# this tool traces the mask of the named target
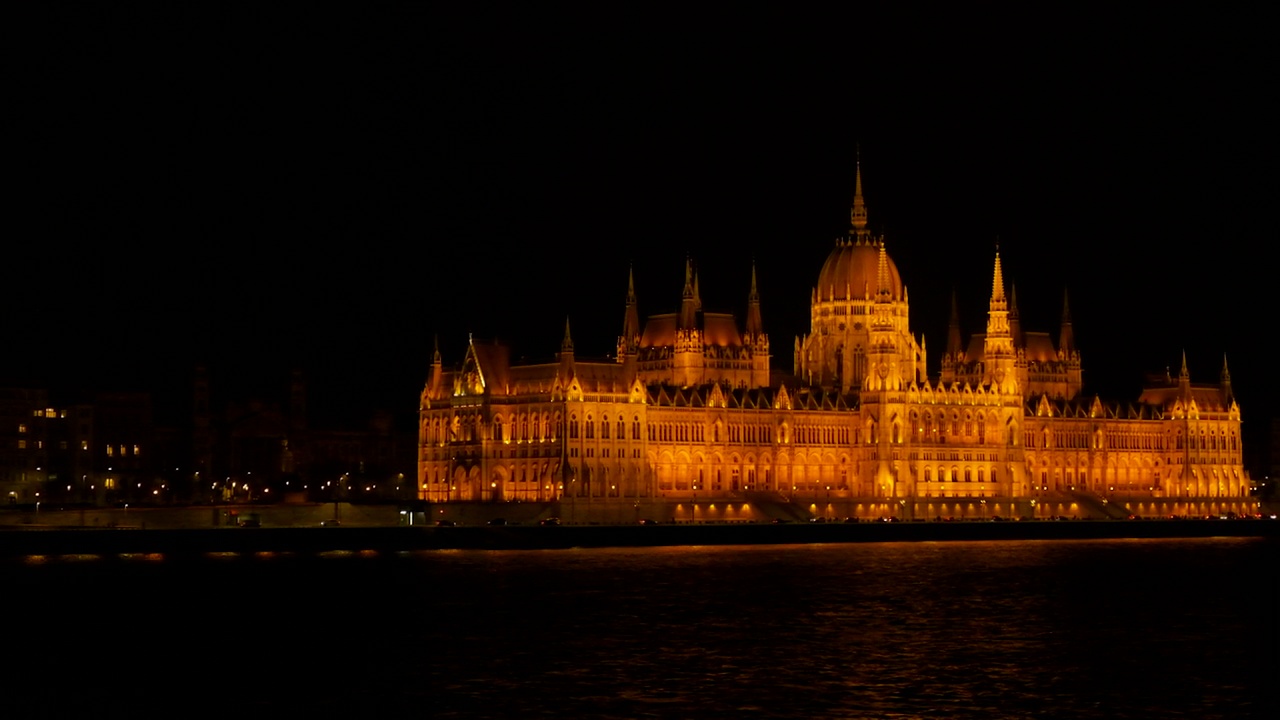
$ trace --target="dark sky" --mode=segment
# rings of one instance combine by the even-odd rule
[[[6,113],[9,236],[5,296],[11,313],[0,383],[186,392],[184,376],[195,362],[207,362],[230,382],[268,382],[297,365],[313,379],[313,405],[414,408],[436,334],[447,362],[457,362],[468,334],[509,339],[518,355],[550,357],[569,315],[580,354],[605,355],[619,332],[628,266],[634,267],[642,314],[675,310],[686,254],[696,261],[707,308],[742,312],[753,257],[777,364],[790,368],[793,337],[808,330],[808,296],[835,237],[845,231],[859,148],[872,227],[882,233],[910,291],[913,329],[925,335],[936,368],[954,290],[967,333],[981,330],[997,242],[1027,327],[1055,332],[1066,288],[1089,383],[1112,397],[1134,398],[1141,372],[1177,366],[1185,349],[1195,379],[1215,380],[1226,352],[1247,420],[1263,421],[1279,398],[1263,368],[1275,334],[1276,53],[1261,11],[1095,13],[968,7],[941,15],[839,14],[650,7],[467,11],[291,6],[194,7],[54,7],[21,24]]]

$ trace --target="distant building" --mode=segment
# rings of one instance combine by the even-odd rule
[[[55,403],[46,389],[0,388],[0,502],[19,505],[48,504],[158,504],[190,502],[267,502],[287,499],[300,500],[411,501],[416,447],[412,431],[395,429],[389,415],[377,413],[364,429],[316,429],[306,419],[306,386],[300,373],[293,373],[284,402],[276,398],[244,397],[242,388],[227,388],[229,397],[215,402],[208,371],[196,369],[189,420],[170,426],[157,422],[150,393],[99,393],[77,403]]]
[[[985,332],[963,341],[954,307],[938,376],[929,376],[925,341],[910,331],[907,290],[882,238],[871,235],[858,172],[849,234],[836,242],[810,295],[811,331],[794,341],[792,373],[773,368],[770,341],[762,326],[754,270],[750,279],[745,320],[703,310],[697,274],[688,260],[679,308],[640,323],[633,277],[629,278],[616,356],[603,361],[577,358],[568,322],[555,362],[513,365],[504,345],[472,340],[458,366],[447,371],[437,349],[423,390],[418,435],[418,497],[426,502],[535,502],[591,508],[602,517],[625,517],[617,508],[642,508],[678,520],[762,519],[770,515],[822,517],[942,517],[1242,513],[1253,507],[1242,457],[1240,415],[1225,363],[1215,384],[1193,383],[1185,360],[1177,377],[1159,378],[1128,404],[1082,395],[1082,361],[1066,300],[1056,335],[1023,328],[997,252],[993,262]]]

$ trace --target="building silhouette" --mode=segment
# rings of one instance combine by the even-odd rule
[[[748,281],[746,319],[703,310],[695,264],[687,259],[678,307],[640,322],[634,277],[629,276],[616,355],[603,361],[576,357],[568,319],[556,360],[539,364],[513,363],[506,345],[471,339],[460,362],[446,370],[437,346],[421,397],[417,472],[418,498],[429,503],[540,503],[547,513],[564,512],[590,520],[659,515],[663,520],[758,520],[773,518],[893,518],[1187,515],[1252,511],[1251,484],[1243,465],[1240,409],[1233,394],[1225,359],[1216,383],[1193,382],[1185,358],[1177,376],[1153,377],[1134,402],[1111,401],[1082,393],[1082,351],[1077,347],[1066,293],[1055,334],[1022,327],[1013,286],[1007,285],[998,248],[993,259],[985,331],[964,339],[954,298],[949,332],[936,375],[930,376],[926,342],[910,332],[908,292],[884,241],[870,232],[858,169],[848,234],[836,241],[810,294],[811,330],[794,341],[791,372],[778,369],[762,321],[755,269]]]

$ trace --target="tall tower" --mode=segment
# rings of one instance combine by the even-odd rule
[[[622,332],[618,339],[617,350],[617,362],[624,362],[629,358],[633,358],[638,352],[641,336],[634,282],[633,270],[629,269],[628,276],[628,287],[625,302],[624,318]]]
[[[744,336],[744,343],[751,362],[751,372],[750,385],[755,388],[768,386],[770,369],[769,340],[763,329],[760,299],[757,286],[756,269],[753,261]]]
[[[822,268],[811,301],[811,331],[800,340],[796,349],[796,373],[804,382],[850,394],[862,393],[865,383],[879,371],[881,362],[896,378],[895,382],[909,383],[922,372],[924,358],[921,346],[910,335],[907,293],[894,262],[889,256],[882,238],[874,238],[868,229],[866,204],[858,165],[848,235],[838,239]]]
[[[699,319],[701,308],[697,278],[691,259],[686,258],[685,277],[676,331],[672,380],[675,385],[688,387],[701,381],[705,358],[703,352],[703,342]]]
[[[1000,257],[998,250],[995,255],[992,291],[989,306],[986,335],[984,342],[984,382],[1004,393],[1018,393],[1015,368],[1016,358],[1009,318],[1009,309],[1004,290],[1004,284]]]

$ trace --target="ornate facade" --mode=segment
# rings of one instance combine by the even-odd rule
[[[794,342],[794,372],[771,368],[770,341],[762,326],[754,268],[750,279],[745,320],[703,310],[695,270],[687,260],[679,310],[640,321],[633,278],[629,278],[616,356],[603,361],[576,358],[568,321],[557,360],[543,364],[512,364],[506,346],[472,340],[460,365],[447,371],[437,349],[421,399],[418,476],[419,498],[430,503],[541,503],[602,519],[622,519],[631,510],[672,520],[844,517],[1116,516],[1247,512],[1253,505],[1242,459],[1239,411],[1224,363],[1218,384],[1193,384],[1184,360],[1180,376],[1155,379],[1133,403],[1109,402],[1082,394],[1081,354],[1076,347],[1066,297],[1056,343],[1050,333],[1023,330],[996,252],[985,332],[963,342],[953,298],[951,329],[937,376],[928,376],[926,342],[910,332],[908,292],[882,238],[871,235],[858,172],[848,235],[836,241],[811,294],[811,331]]]

